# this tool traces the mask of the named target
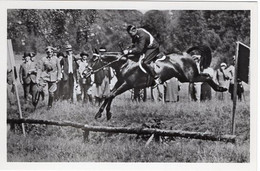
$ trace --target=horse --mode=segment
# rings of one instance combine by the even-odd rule
[[[209,75],[199,71],[209,67],[212,58],[210,47],[203,45],[200,46],[195,46],[190,48],[186,51],[186,55],[181,55],[171,54],[165,55],[161,58],[157,59],[153,64],[156,72],[159,76],[162,83],[172,78],[172,77],[176,77],[179,81],[183,83],[187,82],[191,83],[198,82],[206,82],[216,91],[223,92],[228,89],[221,87],[215,83]],[[112,100],[117,96],[125,92],[130,89],[134,88],[138,88],[140,89],[153,86],[154,84],[154,79],[143,71],[139,57],[135,58],[128,59],[128,57],[124,55],[113,53],[106,53],[102,58],[102,60],[115,70],[116,76],[118,80],[112,90],[110,96],[106,97],[95,116],[95,119],[101,118],[103,112],[106,106],[106,114],[107,120],[111,120],[112,114],[110,111]],[[190,54],[194,52],[195,51],[200,52],[201,58],[200,67],[198,68],[195,62]]]

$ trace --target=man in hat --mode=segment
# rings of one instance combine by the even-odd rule
[[[201,90],[201,84],[203,83],[199,82],[195,82],[197,83],[189,83],[189,96],[190,100],[200,102]],[[198,71],[200,71],[200,57],[202,56],[194,54],[193,56],[192,54],[192,57],[196,64]]]
[[[219,85],[220,86],[226,88],[228,88],[228,83],[230,82],[228,82],[230,78],[230,75],[227,70],[227,64],[223,62],[220,64],[220,68],[218,70],[217,68],[216,75],[216,80]],[[220,100],[225,100],[226,98],[226,92],[217,92],[218,98]]]
[[[81,59],[77,61],[78,65],[78,74],[77,74],[81,91],[81,93],[77,98],[77,100],[81,100],[83,94],[83,102],[87,102],[87,101],[91,102],[92,101],[91,94],[89,94],[89,90],[91,86],[91,78],[89,74],[91,72],[91,68],[89,64],[89,54],[85,51],[84,51],[80,53],[80,55]]]
[[[61,80],[57,82],[57,89],[55,93],[55,100],[58,100],[62,98],[64,94],[63,89],[64,82],[63,79],[63,74],[62,76],[63,71],[61,67]],[[60,61],[64,58],[64,54],[58,50],[57,53],[57,57],[60,63],[62,62]]]
[[[74,80],[77,84],[78,83],[77,74],[77,70],[78,66],[76,62],[76,58],[73,54],[72,50],[72,46],[70,45],[68,45],[64,48],[66,48],[66,54],[64,57],[60,62],[63,72],[63,80],[64,84],[63,87],[63,91],[67,93],[64,95],[64,99],[68,100],[72,100],[70,101],[73,102],[73,98]]]
[[[227,71],[229,74],[230,82],[229,86],[229,90],[228,90],[231,96],[231,100],[233,100],[234,94],[234,90],[235,74],[235,67],[234,67],[236,59],[236,56],[233,56],[231,64],[227,69]],[[242,95],[244,91],[242,83],[243,82],[239,79],[237,79],[237,92],[238,98],[241,102],[242,98]]]
[[[52,105],[54,98],[54,93],[57,89],[57,83],[61,78],[61,70],[60,63],[57,57],[55,56],[53,56],[53,49],[51,46],[47,46],[49,47],[46,47],[46,52],[47,56],[42,58],[39,62],[39,70],[38,68],[39,74],[37,75],[38,77],[38,83],[42,85],[42,86],[47,85],[48,85],[49,98],[48,101],[48,108],[49,110],[52,106]]]
[[[32,91],[32,90],[36,88],[37,68],[36,62],[32,61],[31,58],[31,53],[29,53],[25,52],[23,56],[24,61],[20,66],[19,74],[20,82],[23,85],[24,93],[25,104],[28,104],[29,96],[28,96]]]
[[[133,54],[133,58],[140,58],[144,53],[144,57],[141,62],[142,66],[151,77],[154,78],[154,87],[161,83],[159,77],[154,70],[149,64],[156,58],[156,56],[160,54],[159,47],[159,45],[152,35],[146,30],[142,28],[137,28],[133,25],[129,25],[127,28],[128,33],[132,39],[132,47],[126,50],[124,50],[124,55]]]

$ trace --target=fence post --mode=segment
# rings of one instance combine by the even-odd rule
[[[83,141],[84,143],[89,141],[89,130],[87,129],[83,129]]]
[[[155,141],[155,142],[160,143],[161,141],[161,136],[157,134],[154,135]]]

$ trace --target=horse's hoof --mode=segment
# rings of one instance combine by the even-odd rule
[[[95,119],[101,118],[101,116],[102,116],[100,112],[99,112],[95,115]]]
[[[112,116],[112,113],[111,112],[107,112],[106,117],[107,115],[107,120],[110,120]]]

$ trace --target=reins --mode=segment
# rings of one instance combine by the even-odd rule
[[[95,70],[91,69],[90,73],[89,71],[88,74],[85,76],[88,77],[92,74],[98,72],[104,68],[109,66],[114,63],[120,61],[123,56],[124,58],[124,55],[120,55],[122,56],[117,59],[111,62],[110,62],[107,64]]]

